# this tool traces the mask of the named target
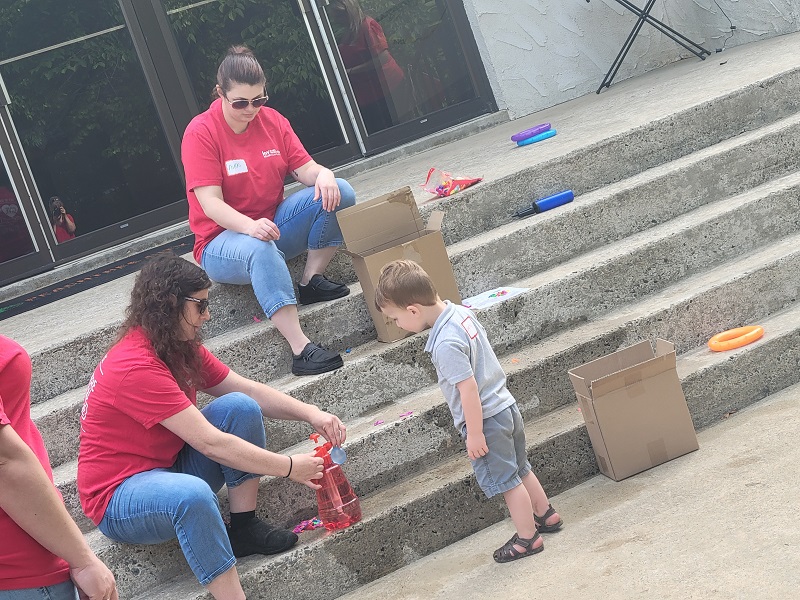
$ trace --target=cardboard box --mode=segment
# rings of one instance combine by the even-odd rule
[[[649,341],[644,341],[568,371],[587,427],[600,471],[615,482],[695,450],[699,448],[692,421],[676,370],[676,355],[673,343],[658,339],[655,354]]]
[[[337,216],[346,246],[345,252],[351,257],[380,341],[389,342],[398,340],[411,334],[395,326],[394,322],[384,316],[374,305],[375,291],[381,268],[395,259],[410,259],[420,264],[431,277],[441,298],[460,304],[461,299],[440,229],[443,213],[433,212],[426,227],[423,223],[410,187],[406,187],[337,212]]]

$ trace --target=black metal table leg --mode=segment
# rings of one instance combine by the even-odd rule
[[[649,14],[656,0],[647,0],[644,8],[640,9],[628,0],[615,0],[622,6],[637,16],[637,20],[621,49],[605,76],[596,93],[600,93],[604,87],[608,88],[616,75],[645,22],[649,24],[693,54],[702,60],[712,53]]]

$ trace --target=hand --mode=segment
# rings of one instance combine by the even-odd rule
[[[335,177],[332,171],[326,168],[321,168],[315,183],[315,190],[314,201],[321,197],[324,210],[330,212],[334,211],[339,206],[341,198],[341,194]]]
[[[280,231],[277,225],[269,219],[261,218],[253,221],[251,226],[245,233],[250,236],[263,241],[272,241],[280,239]]]
[[[342,446],[346,440],[346,427],[337,416],[320,410],[315,417],[311,419],[311,424],[318,433],[335,446]]]
[[[323,459],[314,455],[312,452],[307,454],[298,454],[292,455],[292,469],[289,478],[293,481],[303,484],[315,490],[322,487],[312,481],[322,477],[323,465]]]
[[[93,558],[85,567],[70,568],[70,576],[78,591],[79,596],[81,600],[118,600],[118,594],[115,579],[110,570],[97,558],[93,556]]]
[[[481,432],[472,434],[468,433],[466,443],[467,451],[470,459],[475,460],[488,454],[488,448],[484,434]]]

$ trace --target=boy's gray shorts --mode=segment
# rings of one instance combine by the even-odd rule
[[[483,430],[489,452],[477,460],[470,460],[478,483],[488,498],[503,493],[521,484],[524,476],[531,471],[531,466],[527,458],[523,420],[516,403],[496,414],[483,420]],[[460,435],[466,440],[467,432],[465,424]]]

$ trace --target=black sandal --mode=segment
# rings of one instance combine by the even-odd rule
[[[560,529],[563,524],[563,520],[560,519],[557,523],[550,525],[546,524],[547,519],[557,512],[555,510],[550,503],[547,512],[542,516],[537,516],[534,512],[534,518],[538,531],[542,533],[551,533]]]
[[[505,544],[494,552],[493,556],[495,561],[499,563],[504,563],[512,561],[541,552],[544,548],[544,544],[534,548],[533,544],[541,537],[537,531],[532,538],[527,539],[521,538],[515,533],[513,537]],[[525,552],[520,552],[513,547],[516,545],[525,548]]]

